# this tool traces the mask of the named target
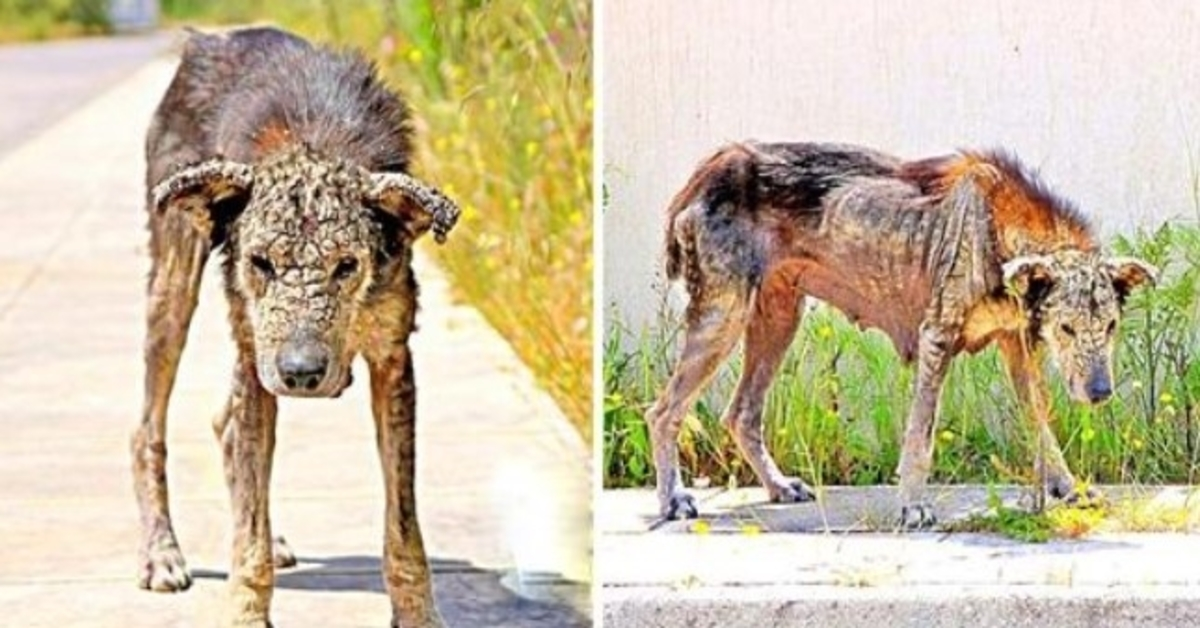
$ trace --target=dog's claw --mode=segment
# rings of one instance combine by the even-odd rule
[[[294,567],[297,563],[297,559],[294,552],[290,547],[284,537],[277,536],[272,539],[272,546],[274,566],[278,569],[284,569]]]
[[[816,494],[810,487],[800,480],[794,479],[789,479],[786,483],[770,491],[770,501],[776,503],[799,503],[813,501],[816,499]]]
[[[1063,503],[1069,506],[1080,508],[1093,508],[1101,506],[1104,502],[1104,497],[1102,493],[1091,487],[1086,487],[1081,491],[1077,488],[1073,488],[1063,496],[1055,495],[1052,490],[1051,494],[1056,497],[1060,497]]]
[[[186,590],[191,586],[192,581],[182,554],[177,545],[173,544],[154,548],[148,551],[139,576],[139,586],[144,589],[160,592],[177,592]]]
[[[914,531],[930,529],[937,524],[937,519],[933,512],[932,505],[923,503],[902,506],[899,524],[901,529]]]
[[[693,496],[683,491],[672,494],[662,513],[667,520],[673,520],[694,519],[698,517],[698,510]]]

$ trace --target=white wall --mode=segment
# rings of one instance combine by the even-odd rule
[[[660,254],[664,208],[698,162],[722,143],[738,140],[833,140],[864,144],[909,158],[942,154],[959,147],[1008,147],[1037,168],[1058,193],[1076,201],[1106,234],[1170,218],[1195,218],[1200,167],[1200,2],[1174,2],[885,0],[834,1],[602,0],[602,161],[608,202],[603,214],[603,277],[606,329],[613,312],[635,329],[654,320],[664,294]]]

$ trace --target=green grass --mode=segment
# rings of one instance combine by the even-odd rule
[[[1116,502],[1101,501],[1080,506],[1055,505],[1041,512],[1034,512],[1004,505],[995,490],[989,490],[987,510],[951,524],[944,529],[950,532],[978,532],[994,534],[1029,543],[1041,543],[1056,539],[1075,539],[1102,532],[1155,533],[1194,533],[1200,523],[1200,503],[1195,500],[1195,493],[1190,491],[1181,499],[1177,496],[1131,496]]]
[[[463,207],[463,218],[445,246],[428,249],[449,274],[458,296],[475,306],[502,333],[586,439],[591,438],[592,298],[592,218],[591,3],[585,0],[553,0],[531,3],[509,0],[408,0],[388,1],[276,0],[165,0],[162,8],[170,22],[193,24],[222,24],[270,21],[317,40],[358,46],[378,62],[385,77],[406,95],[418,118],[418,173],[443,189]]]
[[[1200,426],[1197,417],[1200,390],[1200,232],[1197,227],[1164,225],[1156,230],[1118,239],[1111,246],[1116,253],[1141,257],[1163,268],[1163,280],[1157,289],[1137,291],[1128,301],[1117,352],[1115,399],[1099,409],[1069,403],[1056,373],[1051,375],[1054,427],[1070,466],[1082,480],[1097,483],[1194,483],[1200,470]],[[863,485],[893,483],[911,394],[913,370],[901,363],[888,339],[877,331],[861,332],[834,309],[823,306],[808,314],[770,392],[764,417],[767,444],[784,471],[821,484]],[[995,349],[956,359],[944,387],[936,439],[933,481],[957,483],[1032,483],[1033,431],[1020,417],[1014,394]],[[604,348],[604,484],[610,487],[647,486],[654,482],[649,442],[642,416],[657,397],[674,363],[679,323],[664,315],[659,326],[636,333],[617,323],[610,325]],[[733,392],[739,367],[736,354],[685,420],[680,449],[684,474],[705,477],[714,485],[757,482],[718,418]]]
[[[111,29],[107,16],[107,0],[0,0],[0,43],[34,41],[108,33]]]

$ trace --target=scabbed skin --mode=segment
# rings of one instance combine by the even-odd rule
[[[665,248],[667,275],[683,281],[690,295],[682,354],[667,388],[647,415],[653,437],[661,513],[666,517],[696,516],[695,502],[682,490],[675,443],[683,415],[739,338],[746,347],[742,379],[724,419],[773,501],[805,501],[814,495],[802,481],[783,476],[763,443],[761,417],[765,394],[798,325],[806,296],[817,298],[843,311],[852,320],[887,333],[904,361],[917,363],[917,380],[899,469],[904,526],[925,527],[935,520],[922,492],[932,464],[932,435],[941,385],[952,357],[997,343],[1026,413],[1035,420],[1044,456],[1037,461],[1051,494],[1071,500],[1081,497],[1051,429],[1041,369],[1043,351],[1057,362],[1076,401],[1102,403],[1112,392],[1111,360],[1115,329],[1125,295],[1157,272],[1144,261],[1104,257],[1088,222],[1069,202],[1055,195],[1014,157],[1002,151],[971,152],[909,162],[868,148],[837,144],[751,142],[726,146],[701,164],[668,208]]]
[[[173,531],[167,501],[165,433],[167,406],[207,259],[213,249],[221,248],[230,323],[238,354],[229,401],[213,425],[223,449],[233,505],[234,533],[230,620],[235,625],[265,625],[268,619],[275,567],[295,562],[291,550],[270,536],[268,489],[277,410],[276,395],[335,397],[351,384],[350,364],[357,355],[366,360],[387,497],[383,575],[392,602],[394,626],[441,626],[415,508],[415,388],[407,339],[415,327],[418,290],[411,268],[412,244],[428,230],[442,240],[457,220],[458,209],[438,191],[409,176],[412,129],[406,104],[376,77],[374,68],[358,54],[324,49],[275,28],[254,28],[217,35],[193,34],[186,45],[178,71],[153,118],[147,139],[147,199],[152,265],[148,293],[146,405],[133,441],[135,487],[142,517],[141,586],[171,592],[187,588],[191,581]]]

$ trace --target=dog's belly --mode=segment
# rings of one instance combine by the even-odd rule
[[[798,286],[805,294],[821,300],[843,312],[850,320],[863,328],[878,328],[891,338],[900,356],[908,363],[916,356],[918,332],[929,301],[929,289],[928,282],[918,268],[877,254],[869,259],[860,255],[842,256],[829,256],[821,260],[806,260],[798,277]]]

